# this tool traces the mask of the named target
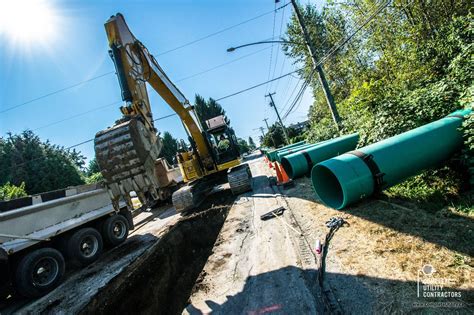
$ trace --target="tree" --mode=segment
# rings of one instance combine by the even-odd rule
[[[160,155],[160,157],[164,157],[170,164],[174,164],[174,158],[176,155],[178,151],[178,140],[172,137],[172,135],[168,132],[164,132],[162,139],[162,142],[163,146]]]
[[[285,139],[282,127],[279,123],[276,123],[271,126],[265,135],[262,142],[261,142],[263,146],[268,147],[273,147],[277,148],[285,144]]]
[[[6,138],[0,138],[0,185],[4,185],[9,182],[13,185],[20,187],[24,183],[27,194],[34,194],[52,190],[60,189],[76,185],[84,184],[83,175],[80,169],[84,164],[84,157],[78,152],[74,150],[69,150],[59,146],[53,145],[48,141],[42,142],[39,137],[29,130],[17,135],[8,134]]]
[[[346,134],[356,132],[360,134],[359,147],[382,140],[433,121],[467,105],[463,103],[463,96],[473,85],[473,68],[472,19],[471,2],[466,0],[453,1],[393,0],[360,32],[322,62],[342,121],[342,132]],[[362,24],[372,12],[385,2],[375,0],[353,0],[349,1],[328,1],[321,10],[311,3],[301,10],[311,38],[317,49],[317,59],[323,58],[335,44],[349,37],[357,26]],[[309,111],[310,128],[305,134],[307,141],[316,142],[334,137],[339,134],[335,129],[322,92],[313,76],[311,83],[314,99]],[[312,71],[312,64],[297,21],[293,15],[284,38],[291,43],[284,44],[285,53],[302,69],[299,73],[302,79],[308,79]],[[439,178],[432,183],[448,183],[441,175],[417,177],[425,183],[413,181],[411,187],[434,187],[426,178]],[[458,179],[464,178],[467,170],[460,167],[452,167],[451,171],[458,169]],[[267,147],[271,143],[269,137],[265,137]],[[458,190],[454,187],[448,191]]]
[[[210,97],[207,102],[202,96],[196,94],[195,99],[195,110],[199,120],[204,129],[207,130],[206,120],[213,118],[220,115],[225,115],[225,111],[220,104],[216,101]],[[227,117],[225,118],[227,125],[231,124]]]
[[[99,166],[95,157],[90,160],[85,173],[86,173],[87,176],[90,176],[96,173],[100,172],[100,170]]]
[[[241,138],[238,138],[237,141],[238,141],[238,145],[240,154],[248,153],[250,150],[249,146],[246,140]]]
[[[254,140],[253,141],[252,137],[249,136],[248,143],[251,150],[255,150],[256,148],[256,146]]]
[[[327,78],[343,121],[343,132],[360,131],[362,144],[368,144],[416,127],[439,118],[460,107],[460,96],[472,83],[472,64],[470,58],[473,48],[469,27],[469,1],[439,1],[428,4],[422,0],[414,0],[408,5],[406,1],[396,0],[377,15],[367,27],[324,61],[323,65],[327,70]],[[355,0],[346,2],[329,2],[319,11],[316,6],[308,4],[301,10],[312,40],[316,45],[318,58],[322,58],[338,42],[351,34],[355,26],[360,25],[367,17],[367,12],[372,12],[380,3],[374,0]],[[311,129],[308,135],[309,140],[318,141],[332,137],[336,134],[321,89],[316,88],[317,80],[312,79],[312,86],[315,99],[309,114]],[[285,38],[291,42],[284,45],[285,53],[304,67],[300,75],[307,79],[312,71],[311,61],[296,19],[292,17]]]

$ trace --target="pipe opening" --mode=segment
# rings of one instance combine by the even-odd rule
[[[281,164],[288,176],[292,179],[294,178],[293,170],[290,162],[286,158],[282,158],[281,163]]]
[[[327,205],[333,208],[338,209],[342,208],[344,200],[344,195],[342,187],[338,179],[331,170],[326,167],[322,165],[316,165],[313,169],[311,173],[311,177],[313,186],[319,198]]]

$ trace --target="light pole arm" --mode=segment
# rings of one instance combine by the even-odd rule
[[[269,41],[262,41],[246,44],[234,47],[231,47],[227,49],[227,52],[232,52],[240,48],[249,46],[262,44],[275,43],[279,43],[294,44],[298,44],[295,42],[288,41],[282,40],[273,40]]]

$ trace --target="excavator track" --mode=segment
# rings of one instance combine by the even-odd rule
[[[228,180],[232,194],[236,195],[252,190],[252,175],[248,164],[243,164],[228,170]]]
[[[174,192],[172,196],[172,202],[177,212],[181,212],[190,210],[199,206],[203,202],[205,198],[212,189],[215,182],[204,179],[199,179],[194,182],[187,185]]]
[[[172,200],[174,206],[177,212],[182,212],[190,210],[199,206],[203,202],[206,197],[217,184],[222,183],[222,177],[219,175],[212,177],[199,179],[181,188],[173,193]],[[228,170],[227,177],[228,182],[233,195],[237,195],[252,190],[252,175],[248,164],[243,164]]]

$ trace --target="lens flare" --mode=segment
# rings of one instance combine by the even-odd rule
[[[58,31],[60,27],[60,17],[53,6],[51,1],[43,0],[0,0],[0,39],[4,39],[10,44],[15,45],[30,46],[38,44],[50,44],[56,40],[58,36]]]

